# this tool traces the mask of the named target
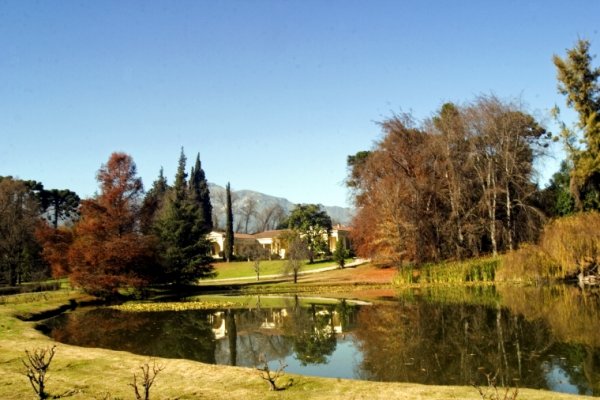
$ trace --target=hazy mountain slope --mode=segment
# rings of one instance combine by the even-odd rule
[[[295,204],[284,198],[272,196],[262,193],[249,190],[232,191],[232,198],[234,214],[234,230],[246,233],[252,233],[269,229],[275,229],[277,225],[295,206]],[[216,227],[220,229],[224,229],[225,223],[225,212],[226,196],[224,187],[210,183],[209,187],[213,209],[213,219],[216,223]],[[333,206],[322,206],[331,218],[334,224],[338,224],[348,225],[352,217],[352,208]]]

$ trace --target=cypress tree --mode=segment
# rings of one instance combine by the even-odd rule
[[[190,178],[190,185],[191,195],[195,196],[196,200],[199,204],[201,206],[204,229],[208,234],[213,229],[212,218],[212,206],[210,198],[210,193],[207,180],[206,181],[205,173],[201,166],[200,156],[198,152],[196,159],[195,164],[191,171]]]
[[[234,243],[233,220],[233,216],[231,194],[230,183],[228,182],[226,186],[226,232],[224,244],[224,255],[228,262],[232,259],[233,255]]]
[[[167,197],[157,225],[157,230],[163,257],[162,261],[166,281],[178,284],[183,283],[191,283],[197,279],[213,275],[210,253],[210,243],[206,236],[207,232],[202,209],[193,190],[186,180],[187,176],[185,170],[186,158],[182,148],[174,184]]]

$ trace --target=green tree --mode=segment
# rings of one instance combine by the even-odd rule
[[[598,80],[600,73],[600,68],[592,66],[592,57],[590,53],[590,42],[586,40],[578,40],[574,48],[568,50],[565,59],[555,55],[553,61],[557,69],[558,89],[560,93],[566,96],[566,105],[577,112],[578,120],[574,129],[569,129],[563,122],[561,132],[570,160],[574,166],[571,172],[570,188],[578,210],[600,207],[600,87]],[[575,145],[577,131],[582,134],[581,142],[583,147]]]
[[[8,177],[0,178],[0,279],[4,278],[11,286],[21,283],[34,270],[40,251],[34,236],[36,224],[39,220],[39,204],[35,196],[25,182]]]
[[[571,168],[568,160],[562,160],[559,171],[553,174],[548,186],[541,192],[541,201],[545,212],[550,216],[565,216],[571,214],[575,211],[575,205],[573,197],[570,192],[570,176]]]
[[[57,189],[46,190],[42,189],[40,194],[41,200],[41,206],[44,211],[48,211],[49,215],[48,219],[52,222],[54,229],[58,229],[58,224],[60,220],[73,218],[78,216],[78,210],[80,202],[80,197],[73,191],[66,189],[61,190]]]
[[[189,197],[197,201],[201,209],[201,214],[203,221],[203,228],[206,232],[210,232],[213,228],[212,217],[212,207],[208,185],[205,175],[205,173],[201,166],[200,156],[198,152],[195,162],[195,164],[191,171],[189,183],[190,190]]]
[[[357,190],[361,187],[361,172],[366,163],[368,158],[371,153],[370,151],[360,151],[353,155],[349,155],[347,158],[347,162],[348,176],[346,182],[346,184],[350,189]]]
[[[164,204],[166,196],[170,188],[169,187],[167,180],[164,176],[163,168],[161,167],[158,178],[153,183],[152,187],[146,194],[143,201],[141,209],[141,231],[147,234],[152,233],[159,212]]]
[[[287,221],[288,228],[295,230],[306,244],[308,250],[309,262],[314,263],[315,255],[328,252],[328,239],[332,226],[332,221],[326,211],[322,209],[320,205],[312,204],[300,204],[293,209]]]
[[[167,195],[166,200],[156,224],[162,258],[163,271],[165,280],[176,284],[189,283],[193,282],[197,279],[214,275],[210,254],[211,245],[206,236],[208,232],[204,212],[195,193],[188,188],[193,187],[186,182],[187,175],[185,171],[186,158],[182,148],[174,184]]]
[[[228,263],[233,257],[234,243],[233,220],[232,200],[231,195],[230,183],[228,181],[226,188],[226,231],[224,245],[224,255]]]
[[[333,252],[333,256],[334,260],[338,265],[341,269],[343,269],[345,265],[345,260],[349,257],[349,253],[348,249],[346,249],[342,240],[338,239],[336,245],[335,251]]]

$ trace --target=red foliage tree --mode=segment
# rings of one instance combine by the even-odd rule
[[[68,260],[71,270],[70,278],[73,284],[81,287],[88,292],[106,297],[115,295],[119,288],[129,286],[140,287],[147,283],[149,269],[153,264],[153,247],[151,238],[143,235],[139,232],[139,206],[143,188],[141,179],[136,176],[136,167],[131,157],[124,153],[113,153],[107,164],[102,166],[97,175],[101,193],[94,199],[84,200],[81,205],[81,218],[74,231],[74,240],[68,254]]]
[[[65,227],[59,227],[54,229],[45,222],[41,221],[36,228],[35,237],[43,248],[42,255],[45,260],[49,265],[51,269],[52,276],[58,278],[67,276],[70,272],[68,261],[68,252],[73,240],[73,229]]]

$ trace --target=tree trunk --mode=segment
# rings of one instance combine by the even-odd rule
[[[508,237],[508,248],[511,252],[513,249],[513,244],[512,211],[511,197],[508,182],[507,182],[505,187],[506,193],[506,218]]]

